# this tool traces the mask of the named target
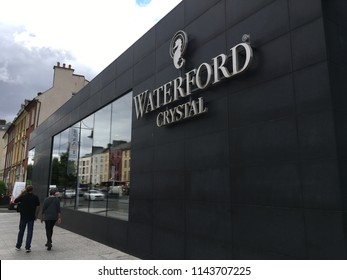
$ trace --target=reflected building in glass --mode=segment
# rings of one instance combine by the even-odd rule
[[[128,216],[130,173],[131,123],[132,110],[131,103],[132,93],[130,92],[84,119],[61,132],[53,137],[54,146],[52,156],[51,185],[55,185],[63,194],[72,190],[76,192],[76,197],[63,195],[62,206],[74,209],[127,220]],[[92,190],[93,195],[89,194]]]

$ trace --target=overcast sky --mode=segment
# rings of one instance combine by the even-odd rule
[[[182,0],[54,0],[0,0],[0,119],[4,119],[8,122],[12,122],[25,99],[31,100],[40,92],[44,92],[52,86],[53,76],[53,67],[58,62],[69,64],[75,69],[75,74],[83,75],[90,81],[178,4]]]

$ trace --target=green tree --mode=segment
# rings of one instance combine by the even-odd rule
[[[77,182],[77,171],[75,161],[72,161],[68,159],[68,152],[60,154],[60,161],[59,158],[54,158],[52,162],[52,166],[51,183],[53,185],[55,185],[61,188],[68,187],[72,187],[76,186]]]
[[[32,179],[33,165],[29,164],[27,167],[27,172],[26,185],[32,185]]]
[[[4,183],[1,179],[0,181],[0,194],[5,194],[6,190],[6,188],[5,181]]]

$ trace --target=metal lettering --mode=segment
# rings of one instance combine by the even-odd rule
[[[196,84],[199,89],[204,89],[210,84],[212,76],[212,66],[207,63],[202,63],[199,67],[196,72]],[[202,84],[201,77],[201,72],[204,67],[206,70],[206,75],[207,75],[205,84]]]
[[[163,112],[160,112],[157,116],[157,121],[156,122],[158,127],[161,127],[163,124],[163,120],[162,115],[163,117]]]
[[[185,94],[183,87],[182,89],[183,79],[182,77],[176,77],[178,78],[174,79],[174,101],[178,100],[180,96],[181,97],[185,97],[186,96],[186,92]]]
[[[167,105],[167,104],[171,103],[172,99],[171,94],[171,89],[170,87],[172,83],[172,81],[169,82],[164,85],[164,87],[163,91],[164,99],[163,105]]]
[[[145,104],[147,95],[148,94],[148,90],[146,90],[133,98],[134,100],[135,106],[135,110],[137,119],[143,117],[144,113]]]
[[[246,70],[249,66],[253,56],[253,52],[252,49],[249,44],[245,43],[241,43],[237,45],[230,49],[232,54],[233,75],[239,74],[240,73]],[[238,50],[239,48],[243,48],[245,52],[245,61],[243,66],[240,70],[239,67],[239,57],[240,53]]]
[[[145,113],[147,113],[151,111],[155,110],[154,102],[153,100],[153,96],[151,92],[149,92],[147,100],[147,104]]]
[[[249,43],[245,42],[230,48],[230,66],[227,67],[229,57],[225,54],[220,54],[213,58],[211,64],[205,62],[201,64],[197,69],[193,69],[186,73],[184,77],[178,77],[157,88],[151,92],[147,90],[139,94],[133,98],[135,105],[135,110],[137,119],[142,118],[145,114],[158,109],[173,102],[177,101],[190,95],[197,90],[203,90],[212,84],[217,84],[226,78],[230,78],[243,72],[249,67],[253,58],[253,51]],[[157,126],[159,127],[207,112],[207,108],[204,107],[202,96],[196,100],[190,101],[159,113],[157,116]]]
[[[227,68],[227,67],[224,66],[227,60],[227,56],[225,54],[221,54],[212,59],[213,60],[214,78],[213,84],[219,83],[221,80],[220,76],[219,75],[219,70],[220,70],[225,78],[228,78],[232,76],[232,75]],[[218,57],[219,58],[221,59],[221,63],[219,65],[218,61]]]
[[[194,69],[186,73],[186,95],[190,95],[192,93],[191,90],[191,85],[195,85],[195,79],[196,69]]]

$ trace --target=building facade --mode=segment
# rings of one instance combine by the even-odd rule
[[[26,181],[28,173],[27,171],[29,158],[28,156],[29,150],[29,141],[32,131],[76,93],[88,83],[84,76],[73,74],[74,70],[70,65],[62,65],[58,62],[56,66],[53,67],[54,71],[53,78],[53,86],[43,93],[39,93],[36,98],[29,100],[25,100],[8,130],[4,132],[7,139],[6,148],[4,152],[6,160],[5,161],[4,171],[1,177],[5,181],[9,188],[10,193],[13,186],[16,181]],[[30,177],[27,183],[31,183]],[[32,166],[29,167],[31,173]]]
[[[52,172],[52,158],[56,157],[60,167],[67,166],[60,178],[68,173],[75,188],[79,189],[77,159],[96,154],[99,147],[111,150],[108,163],[111,174],[116,174],[117,167],[125,169],[125,163],[118,157],[117,146],[126,143],[131,149],[130,180],[126,182],[111,179],[106,189],[114,191],[114,197],[107,195],[100,201],[88,201],[79,196],[62,208],[64,219],[63,227],[108,245],[146,259],[347,259],[347,197],[345,169],[346,165],[346,118],[347,106],[345,77],[347,56],[347,24],[344,16],[347,11],[346,1],[331,0],[263,0],[255,1],[233,0],[185,0],[113,62],[92,81],[48,119],[31,135],[30,149],[35,149],[34,182],[41,199],[45,197]],[[75,127],[79,128],[75,138],[68,138],[69,133]],[[128,192],[117,193],[117,186],[128,186]],[[95,184],[90,187],[97,192],[102,190]]]
[[[4,171],[6,156],[7,139],[7,135],[5,133],[7,130],[10,124],[5,121],[7,120],[0,120],[0,180],[3,180]]]
[[[5,132],[5,135],[7,139],[4,155],[5,160],[4,171],[2,178],[6,183],[8,187],[9,193],[11,193],[15,182],[18,181],[26,181],[28,172],[28,151],[30,135],[32,131],[36,128],[37,122],[36,124],[38,109],[38,103],[36,99],[31,100],[25,100],[15,118],[11,124]],[[29,172],[31,175],[32,164],[29,167]]]
[[[54,112],[60,107],[68,100],[88,83],[88,82],[83,75],[74,74],[74,70],[71,66],[64,63],[57,62],[57,65],[54,66],[53,84],[51,88],[42,93],[39,93],[36,98],[39,102],[40,105],[37,123],[39,125],[44,121]]]

